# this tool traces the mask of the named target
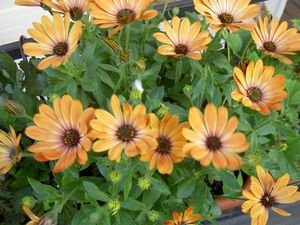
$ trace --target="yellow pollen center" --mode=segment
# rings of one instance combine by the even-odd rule
[[[130,125],[124,124],[126,125],[122,125],[118,130],[116,134],[119,139],[120,140],[125,142],[129,142],[130,141],[134,138],[135,138],[136,134],[136,132],[134,128]]]
[[[180,44],[176,46],[175,47],[175,53],[177,54],[186,55],[188,53],[188,49],[186,45]]]
[[[135,12],[130,9],[123,9],[119,11],[117,15],[117,22],[120,24],[127,24],[133,21],[134,21],[135,17]]]
[[[249,89],[248,88],[247,95],[252,102],[257,102],[261,101],[262,97],[262,93],[260,89],[256,87],[253,87]]]
[[[80,20],[83,14],[82,9],[77,7],[74,7],[74,8],[70,10],[70,15],[72,19],[72,20],[77,21],[75,20]]]
[[[68,43],[64,42],[60,42],[56,44],[53,49],[53,53],[58,56],[63,57],[61,56],[65,56],[68,51],[69,48]]]
[[[207,138],[206,142],[206,146],[209,150],[214,151],[220,150],[222,146],[222,144],[220,138],[216,136],[211,136]]]
[[[270,52],[275,52],[277,48],[275,43],[271,41],[267,41],[269,42],[265,42],[263,45],[264,49]]]
[[[73,147],[77,145],[78,145],[78,144],[80,140],[80,136],[78,132],[78,131],[71,129],[72,130],[67,130],[64,135],[63,137],[63,141],[65,145],[69,147]]]
[[[221,23],[225,24],[229,24],[233,22],[233,16],[227,13],[223,13],[218,16],[218,17],[221,22]]]
[[[168,154],[171,149],[171,144],[170,140],[164,137],[161,137],[157,138],[158,145],[157,150],[157,152],[161,153],[162,154]]]

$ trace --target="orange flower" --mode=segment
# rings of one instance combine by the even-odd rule
[[[185,210],[184,214],[176,212],[175,210],[173,213],[173,220],[167,220],[165,221],[165,225],[195,225],[194,221],[195,222],[201,219],[202,216],[199,214],[192,214],[194,208],[190,207]]]
[[[173,169],[173,162],[176,163],[181,162],[184,158],[184,154],[182,148],[186,141],[182,134],[182,128],[187,126],[187,123],[183,123],[179,124],[177,115],[169,115],[164,116],[160,123],[156,115],[150,113],[150,124],[151,128],[157,132],[156,137],[158,144],[157,148],[150,151],[145,152],[141,157],[141,161],[150,161],[149,168],[151,171],[157,165],[158,171],[162,174],[170,174]]]
[[[247,200],[242,206],[242,211],[245,213],[250,213],[252,220],[252,225],[266,225],[268,220],[268,208],[270,208],[275,212],[283,216],[289,216],[289,213],[281,209],[274,207],[275,203],[284,203],[284,204],[296,202],[300,200],[300,193],[297,186],[287,186],[291,177],[287,174],[286,174],[278,179],[276,183],[270,173],[266,173],[260,165],[256,167],[258,178],[252,176],[250,190],[244,190],[243,195]]]
[[[54,12],[53,18],[53,22],[46,16],[42,16],[41,24],[33,22],[34,29],[28,29],[28,32],[37,43],[26,43],[22,46],[26,55],[32,56],[51,55],[41,61],[38,65],[38,69],[42,70],[50,66],[57,67],[64,63],[77,48],[77,45],[82,33],[82,23],[78,20],[72,27],[69,34],[70,18],[69,12],[66,14],[64,19],[58,14]]]
[[[125,149],[125,154],[129,157],[134,157],[141,153],[153,150],[157,147],[157,143],[155,139],[154,130],[150,129],[146,116],[146,107],[142,104],[137,105],[133,110],[131,105],[127,103],[123,104],[123,110],[121,109],[120,102],[117,96],[113,95],[110,102],[110,108],[113,114],[113,115],[102,109],[96,110],[96,119],[92,120],[90,124],[93,129],[94,136],[99,139],[93,145],[93,150],[96,152],[108,151],[108,158],[117,162],[120,162],[123,149]]]
[[[7,173],[13,166],[16,162],[21,160],[22,155],[19,148],[19,144],[21,139],[21,134],[18,135],[18,138],[17,136],[13,128],[13,127],[10,126],[10,133],[7,133],[1,130],[0,131],[0,175],[3,175]]]
[[[75,20],[80,20],[83,14],[88,11],[89,7],[88,8],[89,0],[42,0],[42,3],[50,8],[56,12],[62,13],[65,14],[69,12],[72,19],[72,20],[77,21]]]
[[[81,165],[85,164],[88,159],[86,151],[91,150],[92,142],[90,135],[89,122],[94,116],[94,108],[89,108],[83,111],[82,103],[78,100],[74,100],[69,95],[65,95],[61,98],[56,98],[53,103],[54,110],[46,104],[42,104],[39,109],[40,113],[34,116],[33,120],[36,125],[32,126],[26,128],[25,133],[28,137],[38,141],[37,143],[29,147],[28,151],[35,153],[35,159],[41,161],[58,160],[53,170],[56,173],[60,172],[73,164],[75,160]]]
[[[49,225],[53,224],[53,221],[46,215],[45,215],[40,218],[35,215],[30,209],[27,205],[23,205],[22,209],[31,220],[30,222],[26,223],[26,225]]]
[[[42,0],[15,0],[15,4],[17,5],[26,6],[42,6]]]
[[[249,24],[242,23],[244,22],[242,21],[253,18],[257,16],[259,11],[259,6],[255,4],[249,4],[252,0],[194,0],[195,8],[198,12],[205,16],[206,22],[210,24],[213,29],[218,30],[224,27],[234,32],[238,30],[239,28],[247,30],[251,30],[252,26]]]
[[[207,166],[212,162],[216,169],[223,169],[227,168],[233,170],[239,169],[242,164],[242,160],[237,153],[245,152],[249,146],[249,144],[244,134],[240,132],[234,132],[238,125],[238,121],[236,117],[231,117],[228,121],[228,110],[224,107],[216,108],[213,104],[209,104],[205,107],[204,116],[198,108],[192,107],[189,112],[189,122],[192,129],[184,128],[183,130],[183,134],[186,139],[191,141],[184,146],[184,152],[185,152],[196,160],[198,160],[202,166]]]
[[[295,55],[295,52],[300,50],[300,35],[295,28],[287,29],[288,25],[289,24],[285,21],[279,25],[279,19],[277,18],[274,19],[270,25],[267,17],[265,17],[263,22],[261,17],[259,17],[259,27],[256,21],[253,22],[254,28],[251,32],[252,37],[257,46],[257,48],[263,50],[264,54],[272,56],[272,57],[280,59],[289,64],[292,64],[292,61],[283,55]]]
[[[210,43],[212,38],[209,37],[209,31],[207,30],[200,32],[201,28],[201,22],[199,21],[191,25],[188,18],[184,18],[181,22],[177,16],[172,19],[172,26],[167,22],[169,21],[164,21],[164,26],[166,30],[166,34],[159,32],[154,34],[153,37],[159,41],[165,43],[164,45],[160,46],[157,50],[159,54],[171,56],[176,58],[185,56],[197,60],[201,60],[202,56],[200,51],[206,50],[207,46],[206,45]]]
[[[159,13],[155,10],[151,10],[145,11],[154,0],[126,0],[128,1],[120,0],[113,0],[115,1],[107,0],[93,0],[95,1],[90,3],[91,13],[92,17],[94,17],[93,24],[99,24],[102,29],[116,27],[108,34],[113,35],[123,28],[127,24],[131,23],[135,21],[149,20],[155,17]]]
[[[274,67],[270,66],[263,66],[263,60],[258,60],[255,64],[251,61],[247,67],[245,74],[241,69],[237,67],[234,68],[234,79],[239,90],[232,92],[231,96],[235,101],[242,102],[245,106],[258,111],[264,115],[268,115],[270,112],[270,110],[280,110],[281,108],[280,101],[284,100],[287,96],[287,94],[284,90],[285,86],[285,78],[282,74],[273,77],[274,71]]]

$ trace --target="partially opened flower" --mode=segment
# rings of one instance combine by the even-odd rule
[[[297,186],[287,186],[290,179],[290,175],[286,174],[281,177],[275,182],[273,178],[269,173],[265,172],[261,166],[256,167],[258,178],[251,176],[251,185],[249,190],[243,190],[243,196],[248,200],[242,204],[242,211],[245,213],[250,213],[253,225],[266,225],[269,217],[268,210],[270,208],[275,212],[283,216],[287,216],[291,215],[287,212],[274,206],[275,204],[280,203],[287,204],[296,202],[300,200],[300,193]]]
[[[56,173],[60,172],[73,164],[75,160],[81,165],[85,164],[88,159],[87,152],[91,149],[92,143],[89,126],[90,120],[94,118],[94,108],[89,108],[83,111],[82,103],[78,100],[73,100],[71,96],[65,95],[61,98],[56,98],[53,103],[54,110],[46,104],[42,104],[39,108],[39,113],[34,116],[33,120],[36,125],[32,126],[26,128],[25,133],[27,136],[37,141],[37,142],[29,147],[28,151],[35,153],[35,159],[41,161],[58,160],[53,170]]]
[[[21,133],[17,136],[13,128],[13,127],[10,126],[10,133],[7,133],[1,130],[0,131],[0,175],[3,175],[7,173],[13,166],[16,162],[21,160],[22,155],[19,148],[19,144],[21,139]]]
[[[96,110],[96,119],[92,120],[90,124],[93,129],[94,136],[99,139],[93,145],[93,150],[96,152],[108,151],[108,158],[117,162],[120,162],[123,149],[125,149],[125,154],[129,157],[133,157],[143,152],[151,151],[157,147],[157,143],[155,139],[155,134],[154,130],[149,128],[149,122],[146,116],[146,107],[141,103],[134,108],[126,102],[121,109],[120,101],[116,95],[112,95],[110,103],[110,108],[113,114],[101,109]]]
[[[292,61],[283,55],[295,55],[296,51],[300,51],[300,33],[298,33],[296,28],[287,29],[288,23],[285,21],[280,24],[277,16],[269,25],[269,21],[266,16],[263,21],[261,17],[259,17],[259,26],[256,21],[253,22],[254,28],[251,32],[252,37],[258,49],[264,50],[264,54],[269,55],[275,58],[278,58],[289,64],[292,64]]]
[[[191,141],[184,146],[184,152],[196,160],[198,160],[202,166],[207,166],[212,163],[217,169],[228,169],[235,170],[240,168],[242,164],[242,160],[238,154],[247,150],[249,146],[249,144],[244,134],[240,132],[234,132],[237,128],[238,124],[237,118],[233,116],[228,121],[228,110],[224,107],[220,107],[217,109],[213,104],[209,104],[205,107],[204,116],[198,108],[192,107],[189,112],[189,122],[192,129],[184,128],[183,130],[183,134],[186,139]]]
[[[263,60],[258,60],[255,64],[251,61],[247,67],[246,72],[243,72],[240,68],[236,67],[234,69],[234,79],[237,86],[238,90],[231,93],[232,98],[236,101],[240,102],[247,107],[258,111],[264,115],[268,115],[270,112],[270,110],[280,110],[281,106],[280,102],[286,98],[287,98],[287,94],[284,90],[285,86],[285,77],[281,74],[273,77],[275,68],[271,66],[263,66]]]
[[[42,6],[42,0],[15,0],[15,4],[17,5],[26,6]]]
[[[25,43],[22,47],[26,55],[32,56],[36,56],[47,55],[47,57],[41,61],[38,65],[38,69],[42,70],[50,66],[57,67],[64,63],[77,48],[78,42],[81,36],[82,32],[82,24],[79,20],[74,24],[69,33],[70,23],[70,17],[69,13],[66,14],[64,20],[60,14],[54,13],[53,18],[53,22],[48,16],[43,16],[40,23],[33,22],[34,29],[28,29],[28,32],[37,43]]]
[[[52,9],[52,11],[61,13],[65,14],[66,13],[70,13],[72,20],[80,20],[83,14],[88,11],[89,7],[88,8],[89,0],[42,0],[42,3]]]
[[[136,21],[149,20],[155,17],[159,13],[155,10],[146,10],[154,0],[116,0],[112,1],[108,0],[93,0],[95,1],[90,3],[91,13],[92,17],[94,18],[93,23],[95,24],[99,24],[101,28],[105,29],[106,28],[110,28],[114,27],[114,29],[110,31],[110,36],[113,35],[123,28],[125,25]]]
[[[171,56],[175,58],[182,57],[186,57],[191,58],[197,60],[201,60],[202,58],[201,51],[208,49],[207,45],[211,42],[211,38],[209,36],[209,31],[207,30],[201,32],[201,22],[199,21],[191,25],[189,19],[185,17],[182,21],[177,17],[172,18],[172,26],[167,22],[169,21],[164,21],[164,26],[166,30],[166,33],[157,32],[152,36],[165,45],[159,46],[157,50],[159,54],[164,55]]]
[[[154,128],[156,132],[156,139],[158,143],[157,148],[153,149],[142,154],[140,159],[143,161],[150,161],[149,168],[150,170],[157,166],[158,170],[161,174],[170,174],[173,169],[173,163],[177,163],[183,160],[185,156],[182,149],[186,141],[182,134],[183,127],[187,127],[189,125],[186,123],[178,123],[178,115],[173,115],[167,114],[160,122],[155,114],[150,114],[150,122],[151,128]]]
[[[30,219],[31,221],[25,224],[28,225],[54,225],[53,221],[45,214],[44,216],[40,217],[36,216],[30,209],[27,205],[23,205],[22,210],[23,208],[23,210]]]
[[[173,220],[166,220],[164,224],[167,225],[195,225],[195,222],[201,219],[202,216],[199,214],[191,214],[193,213],[193,209],[194,208],[190,207],[186,209],[184,213],[179,213],[175,211],[173,213]]]
[[[251,0],[194,0],[195,8],[198,12],[205,16],[206,22],[210,24],[213,29],[218,30],[224,27],[234,32],[241,28],[241,29],[252,30],[252,25],[242,22],[244,21],[253,18],[257,16],[259,11],[259,6],[255,4],[250,4]]]

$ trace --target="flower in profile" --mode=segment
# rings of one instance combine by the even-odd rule
[[[112,95],[110,103],[110,108],[113,114],[114,115],[102,109],[95,110],[96,119],[92,120],[90,124],[93,129],[94,136],[99,139],[93,145],[93,150],[96,152],[108,151],[108,156],[109,160],[115,160],[116,162],[120,162],[123,149],[125,149],[125,154],[129,157],[133,157],[143,152],[151,151],[156,148],[157,144],[154,135],[154,131],[149,128],[149,122],[146,116],[146,107],[141,103],[134,108],[126,102],[121,109],[120,101],[116,95]]]
[[[69,13],[72,19],[72,20],[77,21],[75,20],[80,20],[83,14],[88,11],[89,7],[89,0],[42,0],[42,3],[52,9],[52,11],[64,14]]]
[[[42,0],[15,0],[15,4],[17,5],[26,6],[42,6]]]
[[[33,22],[34,29],[28,29],[28,32],[37,43],[26,43],[22,46],[25,54],[31,56],[51,55],[41,61],[38,65],[38,69],[42,70],[50,66],[57,67],[64,63],[77,48],[77,45],[82,33],[82,24],[79,20],[74,24],[69,33],[70,21],[70,14],[68,13],[66,14],[64,19],[58,13],[54,13],[52,22],[49,17],[43,16],[40,23]]]
[[[243,190],[243,196],[248,200],[241,205],[243,213],[250,213],[253,225],[266,225],[269,217],[268,210],[270,208],[275,212],[283,216],[288,216],[291,215],[287,212],[274,206],[276,203],[281,203],[285,204],[292,203],[296,202],[300,200],[300,193],[297,186],[287,186],[290,179],[290,175],[286,174],[281,177],[275,182],[273,178],[269,173],[265,172],[261,166],[256,167],[258,178],[251,176],[251,185],[249,190]]]
[[[287,29],[288,23],[285,21],[279,24],[279,17],[275,18],[269,25],[269,21],[266,16],[263,21],[261,17],[259,17],[259,24],[255,21],[253,22],[254,28],[251,32],[252,37],[258,49],[260,49],[267,55],[280,59],[289,64],[292,64],[292,61],[283,55],[295,55],[296,51],[300,51],[300,34],[298,33],[296,28]]]
[[[143,161],[150,161],[149,166],[150,171],[155,167],[159,168],[158,169],[159,173],[164,174],[170,174],[173,169],[173,163],[181,162],[184,158],[184,154],[182,149],[186,141],[182,134],[182,129],[188,126],[188,123],[179,123],[178,121],[179,119],[177,115],[172,115],[168,114],[163,117],[160,122],[155,114],[150,114],[150,124],[151,128],[155,129],[156,133],[156,139],[158,143],[157,148],[153,149],[142,154],[140,160]]]
[[[31,221],[25,224],[28,225],[52,225],[56,224],[52,221],[53,220],[49,218],[49,215],[48,217],[46,213],[44,216],[40,217],[36,216],[30,209],[27,205],[23,205],[22,210],[23,208],[23,210],[30,219]]]
[[[244,134],[240,132],[235,132],[238,125],[238,119],[234,116],[228,119],[228,110],[224,107],[220,107],[217,109],[213,104],[209,104],[205,107],[204,116],[198,108],[192,107],[189,112],[189,122],[192,129],[184,128],[183,130],[183,134],[186,139],[191,141],[184,146],[184,151],[186,154],[199,161],[202,166],[208,166],[211,162],[218,169],[228,169],[235,170],[240,168],[242,164],[242,160],[238,154],[247,150],[249,146],[249,144]]]
[[[173,220],[166,220],[164,224],[167,225],[195,225],[194,221],[195,222],[201,219],[202,216],[199,214],[191,214],[193,213],[193,209],[194,208],[190,207],[186,209],[184,213],[179,213],[175,211],[173,213]]]
[[[21,139],[21,133],[17,136],[13,128],[13,127],[10,126],[10,131],[9,133],[3,132],[5,131],[0,130],[0,175],[4,175],[5,174],[12,168],[15,163],[21,160],[22,155],[19,148],[19,144]]]
[[[284,100],[287,96],[287,94],[284,90],[285,86],[285,77],[281,74],[273,77],[274,72],[275,68],[271,66],[264,66],[262,60],[258,60],[255,64],[251,61],[247,67],[246,72],[243,72],[240,68],[236,67],[234,69],[234,79],[237,86],[238,90],[231,93],[231,96],[235,101],[242,102],[243,105],[259,112],[264,115],[268,115],[270,112],[270,110],[280,110],[281,106],[280,101]]]
[[[105,0],[95,0],[90,3],[91,13],[92,17],[94,18],[93,23],[95,24],[99,24],[101,28],[105,29],[114,27],[114,29],[109,32],[110,36],[115,34],[125,26],[125,25],[136,21],[149,20],[155,17],[159,13],[155,10],[146,10],[154,0],[126,0],[128,1],[118,0],[111,1]]]
[[[85,164],[88,159],[87,152],[91,149],[92,143],[89,126],[89,121],[94,118],[94,108],[89,108],[83,111],[82,103],[78,100],[73,100],[71,96],[65,95],[61,98],[56,98],[53,103],[54,109],[43,103],[39,108],[39,113],[34,116],[33,120],[36,125],[31,126],[26,128],[25,134],[38,142],[30,146],[28,150],[33,153],[36,160],[41,161],[58,160],[53,170],[56,173],[60,172],[73,164],[75,160],[81,165]]]
[[[201,51],[208,49],[207,44],[211,43],[211,39],[209,36],[209,31],[207,30],[201,32],[201,23],[202,22],[198,21],[191,25],[189,19],[185,18],[181,21],[176,15],[172,20],[172,26],[167,22],[169,21],[164,21],[164,26],[166,30],[166,33],[159,32],[154,34],[153,37],[164,44],[164,45],[159,46],[157,50],[159,54],[164,55],[171,56],[175,58],[182,57],[187,57],[196,60],[201,60],[202,58]]]
[[[211,26],[214,30],[219,30],[225,27],[231,31],[234,32],[241,28],[241,29],[250,30],[252,29],[252,25],[244,23],[242,21],[253,18],[257,16],[259,12],[259,6],[256,4],[249,4],[252,0],[242,0],[244,1],[238,0],[194,0],[195,8],[198,12],[204,16],[206,20]]]

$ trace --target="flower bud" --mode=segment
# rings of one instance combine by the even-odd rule
[[[158,110],[157,114],[159,118],[162,118],[169,113],[169,109],[165,104],[161,103],[160,106],[159,110]]]
[[[24,205],[30,208],[33,208],[35,206],[36,200],[36,199],[31,196],[26,196],[22,198],[22,205]]]
[[[148,212],[148,217],[151,222],[158,222],[159,220],[159,213],[155,211],[152,211]]]
[[[252,153],[247,156],[247,160],[250,165],[255,166],[261,164],[261,157],[260,153],[256,152],[254,153]]]
[[[146,59],[143,57],[138,58],[136,61],[135,60],[132,64],[132,68],[135,72],[140,73],[144,72],[146,68]]]
[[[109,176],[111,181],[114,183],[117,183],[121,180],[122,176],[120,172],[115,170],[113,170],[110,174]]]
[[[151,184],[151,180],[149,178],[145,177],[140,177],[138,180],[138,185],[141,189],[141,190],[145,191],[143,190],[148,190],[150,188]]]
[[[108,208],[111,210],[112,214],[113,215],[117,213],[120,209],[121,208],[121,204],[119,200],[118,199],[114,199],[109,202],[108,203]]]
[[[131,52],[128,50],[122,50],[121,52],[120,50],[119,56],[120,62],[124,64],[128,63],[131,56]]]
[[[51,93],[49,96],[49,100],[52,104],[56,98],[61,97],[59,95],[55,93]]]
[[[120,54],[121,50],[120,44],[115,40],[112,38],[110,38],[102,36],[100,38],[106,47],[112,52],[118,55]]]
[[[144,90],[142,86],[142,84],[140,80],[135,80],[135,81],[132,86],[132,89],[130,94],[130,98],[136,100],[141,100],[142,98],[142,94]]]
[[[280,151],[284,151],[287,150],[288,146],[287,143],[281,143],[280,146]]]
[[[184,94],[187,96],[191,96],[192,92],[193,94],[193,90],[192,86],[189,85],[185,85],[184,89],[183,90]]]
[[[6,112],[15,116],[17,116],[25,112],[25,110],[23,106],[11,100],[7,99],[5,99],[3,103],[4,109]]]

